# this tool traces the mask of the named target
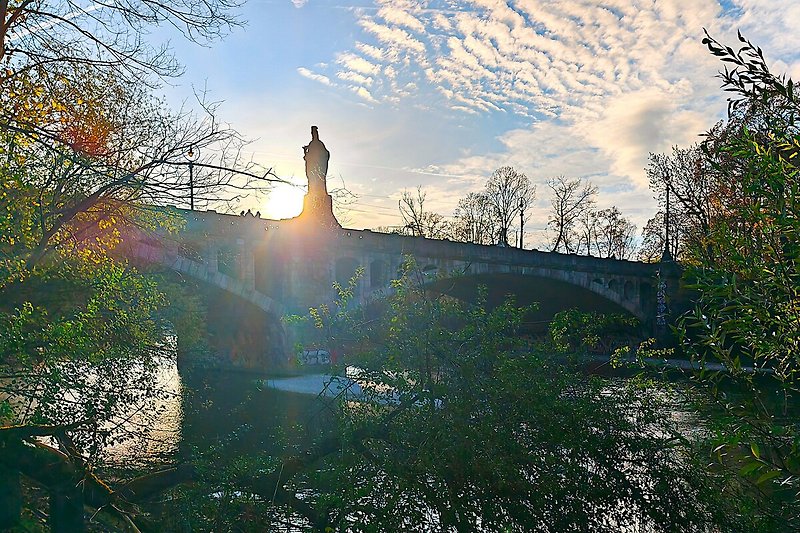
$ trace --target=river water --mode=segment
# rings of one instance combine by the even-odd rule
[[[159,387],[164,393],[163,398],[140,407],[141,416],[135,413],[128,422],[136,436],[107,449],[108,460],[113,465],[130,469],[149,469],[190,459],[199,450],[225,448],[226,453],[247,453],[256,450],[269,454],[280,453],[288,446],[302,446],[324,431],[330,420],[326,402],[318,396],[330,376],[321,373],[290,377],[261,376],[250,373],[215,371],[193,371],[187,375],[180,374],[174,357],[164,357],[157,377]]]

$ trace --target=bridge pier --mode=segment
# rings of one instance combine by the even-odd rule
[[[214,242],[210,242],[203,255],[203,261],[207,269],[210,274],[216,274],[219,270],[219,246]]]
[[[263,373],[283,369],[289,360],[290,350],[287,333],[278,315],[265,312],[256,305],[227,290],[194,281],[188,290],[202,299],[206,307],[191,324],[184,324],[177,329],[179,366],[182,370],[201,369],[218,369],[244,371]]]
[[[240,278],[245,287],[251,290],[255,291],[255,261],[253,249],[253,243],[247,239],[242,239],[242,242],[240,246],[241,268]]]

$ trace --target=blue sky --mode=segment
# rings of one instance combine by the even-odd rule
[[[359,197],[339,211],[345,225],[359,228],[398,224],[397,201],[403,190],[424,187],[429,208],[450,215],[459,198],[482,187],[494,168],[510,164],[538,183],[538,199],[525,241],[543,243],[549,199],[546,179],[556,175],[588,178],[600,188],[599,207],[618,206],[641,228],[655,210],[644,172],[648,152],[668,151],[672,145],[688,145],[725,114],[725,99],[714,76],[721,66],[701,45],[702,27],[733,46],[737,28],[763,48],[774,71],[800,78],[800,4],[797,0],[553,0],[456,2],[444,0],[341,3],[317,0],[249,1],[240,12],[247,25],[206,49],[175,39],[174,50],[187,72],[165,90],[168,100],[176,106],[196,88],[207,87],[211,99],[222,101],[221,117],[254,142],[250,146],[254,158],[286,178],[304,184],[301,147],[308,142],[310,125],[317,125],[330,153],[329,188],[345,186]],[[291,215],[300,195],[278,190],[269,198],[248,198],[239,206],[278,216]]]

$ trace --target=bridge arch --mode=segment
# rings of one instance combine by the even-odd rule
[[[557,307],[548,304],[554,300],[564,300],[564,294],[569,294],[577,307],[605,312],[628,313],[646,322],[648,318],[648,298],[652,285],[632,276],[605,274],[599,277],[596,273],[538,267],[521,267],[488,263],[463,263],[423,258],[416,261],[421,274],[431,288],[443,288],[455,284],[473,285],[502,280],[509,286],[508,292],[513,293],[523,289],[533,290],[532,284],[541,283],[541,298],[529,300],[538,302],[540,306],[553,310]],[[374,287],[364,298],[378,298],[392,293],[389,285],[381,288]],[[445,274],[436,277],[436,272]]]
[[[145,242],[139,242],[133,255],[138,259],[151,264],[159,264],[215,289],[218,293],[227,294],[229,298],[214,297],[214,305],[209,306],[207,330],[211,337],[216,337],[217,342],[208,343],[218,351],[224,351],[231,366],[263,371],[265,363],[274,362],[281,364],[287,360],[288,352],[288,335],[281,319],[284,313],[284,306],[270,297],[248,286],[243,282],[223,272],[216,271],[207,264],[179,255],[170,253],[162,247],[152,245]],[[272,344],[267,348],[259,349],[262,353],[245,353],[247,347],[262,346],[266,343]],[[233,332],[228,339],[221,340],[223,325]],[[260,311],[265,320],[259,321],[247,307]],[[243,340],[241,336],[251,336]],[[262,338],[256,339],[259,334]]]
[[[176,254],[169,253],[163,248],[143,242],[139,242],[134,253],[135,257],[150,263],[163,265],[174,271],[187,275],[194,279],[201,281],[232,293],[251,303],[266,313],[281,317],[284,311],[284,306],[272,298],[248,286],[243,282],[223,272],[209,268],[207,264]]]
[[[361,266],[362,266],[361,261],[351,256],[336,257],[334,268],[334,280],[345,288]]]
[[[382,259],[373,259],[369,265],[369,285],[370,289],[378,289],[387,286],[390,280],[388,276],[389,272],[389,265]]]

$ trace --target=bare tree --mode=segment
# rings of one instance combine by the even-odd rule
[[[16,136],[33,138],[34,143],[47,143],[81,149],[91,147],[75,136],[92,119],[97,127],[101,118],[94,109],[100,92],[119,91],[126,86],[151,89],[158,85],[160,78],[178,76],[182,70],[166,45],[152,45],[147,37],[152,27],[163,25],[174,27],[189,40],[203,44],[223,35],[240,23],[232,11],[240,5],[239,0],[210,0],[204,3],[187,0],[157,0],[138,3],[119,0],[86,4],[74,1],[30,0],[0,0],[0,95],[11,102],[0,106],[0,129]],[[72,132],[66,128],[65,115],[72,120]],[[144,102],[147,109],[152,108],[154,99],[149,95],[150,102]],[[229,128],[215,123],[212,129],[221,130]],[[95,80],[109,81],[107,88]],[[50,94],[59,95],[54,99],[47,98]],[[100,110],[110,111],[100,103]]]
[[[596,234],[595,249],[600,257],[613,257],[619,259],[627,259],[632,258],[636,250],[635,240],[636,226],[623,216],[616,206],[595,212],[594,217],[596,221]]]
[[[458,205],[454,213],[453,234],[454,240],[486,245],[493,244],[496,233],[494,211],[487,194],[473,192],[458,201]]]
[[[27,188],[37,191],[37,242],[26,261],[30,267],[39,262],[49,251],[71,243],[75,245],[91,237],[91,229],[102,219],[121,221],[147,220],[139,215],[155,206],[187,205],[190,194],[201,204],[235,201],[242,194],[263,191],[279,179],[271,172],[241,159],[241,149],[246,143],[235,131],[215,119],[215,105],[206,105],[202,116],[187,112],[172,113],[152,99],[146,87],[126,83],[110,74],[88,69],[80,73],[82,98],[74,98],[75,87],[70,84],[49,85],[47,91],[35,90],[27,94],[26,108],[0,130],[0,143],[9,175],[21,176]],[[14,95],[0,91],[0,103],[13,107]],[[34,122],[43,134],[28,136],[27,122]],[[190,179],[186,154],[193,152],[193,174]]]
[[[591,256],[594,252],[597,246],[598,234],[598,212],[594,210],[587,210],[578,219],[574,229],[576,248],[576,253],[584,253]]]
[[[664,253],[665,247],[664,218],[664,211],[659,210],[653,217],[648,220],[645,226],[642,230],[642,241],[639,248],[638,259],[645,262],[658,262]],[[677,247],[671,247],[673,251],[677,251]]]
[[[425,210],[425,205],[426,193],[418,186],[415,196],[407,191],[403,192],[401,198],[398,203],[401,216],[403,220],[403,233],[410,235],[438,239],[447,238],[449,235],[449,225],[446,219],[440,214]]]
[[[686,239],[699,239],[708,232],[714,212],[714,198],[718,195],[717,186],[709,177],[709,169],[700,147],[695,145],[688,148],[673,147],[671,154],[649,154],[649,166],[646,170],[650,183],[650,187],[659,204],[660,216],[645,227],[658,232],[651,235],[642,235],[648,243],[660,239],[662,253],[665,246],[664,237],[669,232],[669,251],[671,256],[676,259],[680,257],[685,246]]]
[[[548,222],[548,227],[555,235],[552,241],[552,251],[561,251],[569,253],[577,252],[578,246],[578,237],[575,232],[577,222],[591,212],[595,204],[596,187],[581,179],[567,180],[563,175],[548,180],[548,186],[552,192],[551,204],[552,208]]]
[[[653,217],[648,220],[642,231],[642,240],[638,254],[639,260],[647,262],[657,262],[663,257],[666,247],[666,237],[665,210],[659,210]],[[697,235],[696,228],[692,229],[687,226],[689,219],[683,216],[679,210],[670,213],[669,232],[669,254],[675,260],[681,260],[685,255],[688,236]]]
[[[201,2],[186,0],[160,0],[140,2],[117,0],[89,4],[75,1],[31,0],[10,1],[2,0],[0,4],[0,60],[6,68],[0,70],[0,82],[23,72],[56,64],[78,64],[114,71],[117,76],[139,84],[152,74],[162,77],[179,75],[183,71],[167,47],[151,45],[146,38],[151,28],[161,25],[174,27],[189,40],[204,44],[227,33],[231,28],[241,23],[232,12],[243,3],[237,0],[212,0]]]
[[[525,174],[520,172],[509,166],[503,166],[494,171],[487,184],[485,194],[493,210],[494,222],[498,244],[509,245],[509,230],[517,218],[522,214],[524,220],[528,210],[536,198],[536,187],[530,181]]]

